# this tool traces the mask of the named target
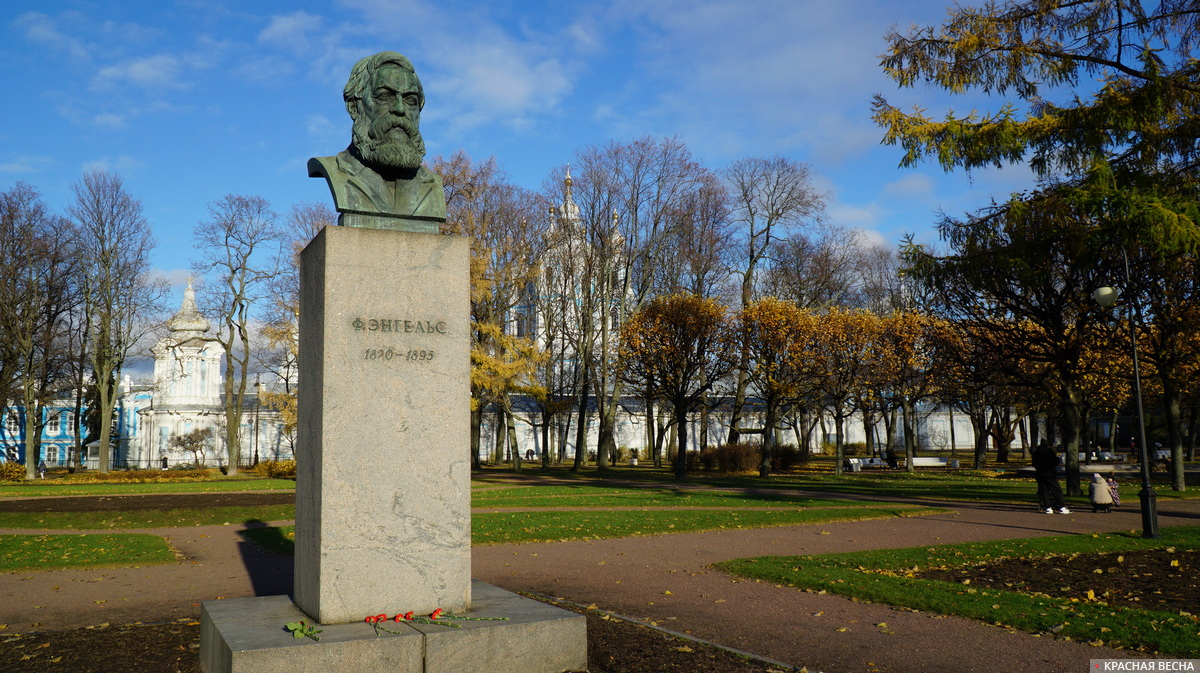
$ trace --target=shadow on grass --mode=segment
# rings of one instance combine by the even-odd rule
[[[260,596],[291,594],[293,588],[294,542],[286,536],[281,528],[272,526],[258,519],[250,519],[245,522],[246,529],[239,532],[238,550],[251,582],[255,595]]]

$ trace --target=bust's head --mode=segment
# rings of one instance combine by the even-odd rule
[[[347,110],[353,121],[352,151],[364,163],[382,173],[411,173],[419,168],[425,153],[425,146],[419,130],[419,116],[424,104],[424,96],[421,84],[410,61],[398,52],[384,51],[362,59],[354,65],[343,93]]]

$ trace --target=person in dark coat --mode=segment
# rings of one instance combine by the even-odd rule
[[[1051,448],[1046,440],[1042,440],[1033,452],[1032,457],[1032,463],[1035,470],[1037,486],[1037,493],[1040,506],[1046,513],[1051,514],[1056,511],[1062,514],[1069,514],[1070,510],[1065,506],[1063,492],[1058,480],[1057,468],[1060,463],[1060,459],[1057,453]]]

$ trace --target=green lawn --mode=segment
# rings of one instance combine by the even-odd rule
[[[277,521],[294,519],[294,505],[262,505],[250,507],[225,507],[159,510],[128,510],[120,511],[32,513],[0,512],[0,528],[11,528],[45,530],[91,530],[176,527],[207,525],[240,524],[252,521]]]
[[[1200,546],[1200,527],[1163,528],[1161,540],[1146,540],[1130,534],[1079,535],[916,548],[879,550],[814,556],[760,557],[734,560],[717,564],[720,569],[736,575],[809,590],[831,593],[928,612],[960,616],[1034,632],[1054,632],[1071,639],[1123,647],[1145,646],[1161,653],[1189,658],[1200,650],[1200,628],[1194,616],[1110,605],[1104,602],[1025,594],[994,589],[981,590],[963,584],[912,578],[912,573],[924,568],[954,568],[1007,558],[1180,546],[1195,549]]]
[[[295,488],[295,481],[288,479],[271,479],[248,478],[244,479],[225,479],[206,481],[131,483],[77,483],[61,480],[36,480],[25,482],[0,484],[0,497],[70,496],[85,495],[121,495],[236,491],[291,490]]]
[[[501,513],[476,513],[472,519],[472,539],[474,544],[540,542],[608,538],[729,529],[754,528],[921,515],[941,510],[926,508],[877,507],[873,508],[856,508],[736,510],[544,511]]]
[[[133,566],[162,564],[174,562],[176,557],[163,538],[154,535],[121,533],[115,534],[47,535],[0,535],[0,572],[35,570],[51,570],[71,568]]]
[[[868,507],[878,503],[840,499],[816,498],[796,495],[764,494],[647,488],[625,488],[580,484],[581,485],[517,487],[473,491],[472,506],[478,508],[585,507],[745,507],[783,506],[792,507]]]
[[[728,510],[556,511],[477,513],[472,518],[472,544],[522,543],[604,539],[609,538],[731,529],[757,528],[913,516],[943,511],[935,508],[884,508]],[[294,525],[246,530],[242,534],[269,551],[287,555],[293,554]]]
[[[984,471],[932,469],[919,470],[911,474],[903,471],[874,470],[836,475],[831,472],[817,472],[774,475],[765,479],[752,476],[732,476],[694,472],[681,484],[667,470],[643,467],[614,469],[604,473],[589,469],[573,472],[565,468],[557,468],[545,473],[528,469],[519,474],[533,484],[543,477],[574,480],[585,485],[600,477],[657,484],[701,485],[835,494],[839,495],[1027,503],[1036,502],[1036,486],[1032,477],[1018,477],[1013,465]],[[1200,498],[1200,489],[1193,485],[1183,492],[1172,491],[1166,481],[1166,473],[1155,473],[1156,489],[1160,499],[1185,498]],[[484,485],[497,486],[512,483],[501,481],[513,472],[495,469],[474,474],[475,496],[486,494],[487,490],[478,490]],[[1134,501],[1141,484],[1136,473],[1118,475],[1123,498]],[[1067,499],[1069,503],[1081,506],[1086,503],[1086,495]],[[1086,482],[1082,486],[1086,493]]]

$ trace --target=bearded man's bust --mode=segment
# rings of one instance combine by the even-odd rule
[[[382,52],[356,62],[344,91],[346,108],[353,121],[353,138],[349,148],[335,156],[311,158],[308,164],[309,177],[326,177],[342,225],[436,233],[445,218],[445,199],[441,178],[422,166],[425,147],[419,128],[419,117],[424,104],[423,89],[410,61],[396,52]]]

